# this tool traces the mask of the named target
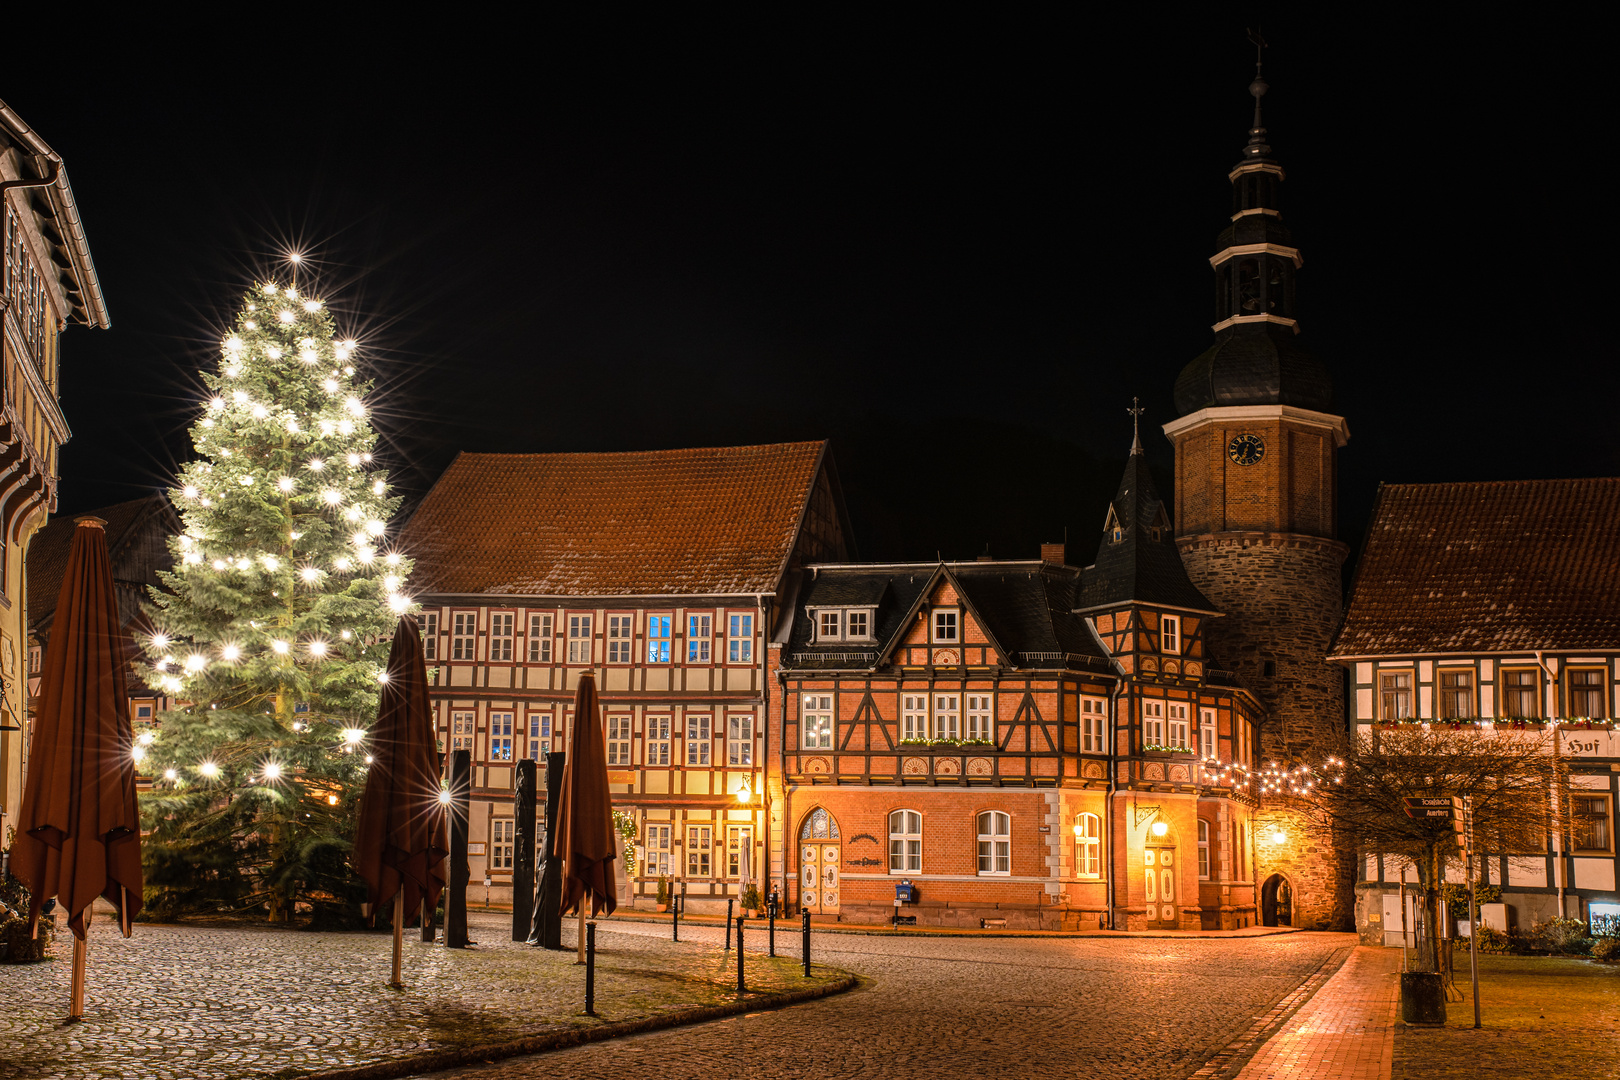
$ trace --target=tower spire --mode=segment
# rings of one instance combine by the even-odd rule
[[[1133,406],[1126,411],[1133,416],[1133,445],[1130,452],[1132,456],[1142,455],[1144,451],[1140,439],[1139,424],[1140,416],[1146,411],[1140,406],[1138,397],[1133,397]]]
[[[1269,157],[1271,149],[1266,140],[1267,132],[1263,124],[1261,100],[1269,88],[1262,75],[1263,51],[1268,45],[1257,27],[1248,31],[1248,38],[1256,46],[1256,74],[1248,89],[1255,100],[1253,124],[1249,132],[1249,142],[1242,153],[1245,161],[1260,160]]]

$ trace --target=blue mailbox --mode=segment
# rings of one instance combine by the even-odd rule
[[[899,903],[916,903],[916,889],[908,879],[896,884],[896,901]]]

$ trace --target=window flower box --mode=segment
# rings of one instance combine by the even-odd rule
[[[1184,746],[1173,746],[1158,744],[1144,744],[1142,748],[1145,753],[1159,753],[1192,755],[1194,752],[1192,748]]]
[[[1562,730],[1614,730],[1614,721],[1610,719],[1582,717],[1569,717],[1557,721],[1557,726]]]

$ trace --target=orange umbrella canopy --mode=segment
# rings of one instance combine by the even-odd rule
[[[617,903],[612,862],[617,853],[609,792],[604,732],[599,713],[594,677],[588,672],[581,675],[575,699],[573,740],[565,761],[562,790],[558,804],[558,820],[552,854],[560,859],[564,874],[561,909],[564,914],[581,905],[585,892],[591,895],[591,915],[614,912]]]
[[[129,717],[125,665],[130,652],[119,619],[104,530],[100,519],[81,518],[75,531],[46,654],[18,831],[11,847],[11,871],[31,889],[31,919],[37,920],[44,900],[54,894],[69,914],[69,926],[81,940],[86,936],[85,911],[99,894],[117,907],[121,931],[127,938],[142,904],[142,875],[136,793],[133,729]]]
[[[448,856],[446,807],[440,800],[440,760],[429,700],[422,641],[414,618],[401,617],[392,642],[386,680],[380,693],[378,720],[370,733],[371,763],[359,809],[351,865],[368,884],[368,899],[373,911],[390,902],[403,887],[405,909],[414,912],[422,901],[434,907],[446,882],[443,864]]]

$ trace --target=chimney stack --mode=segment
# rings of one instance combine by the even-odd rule
[[[1042,543],[1041,548],[1041,559],[1044,564],[1058,566],[1066,565],[1066,543]]]

